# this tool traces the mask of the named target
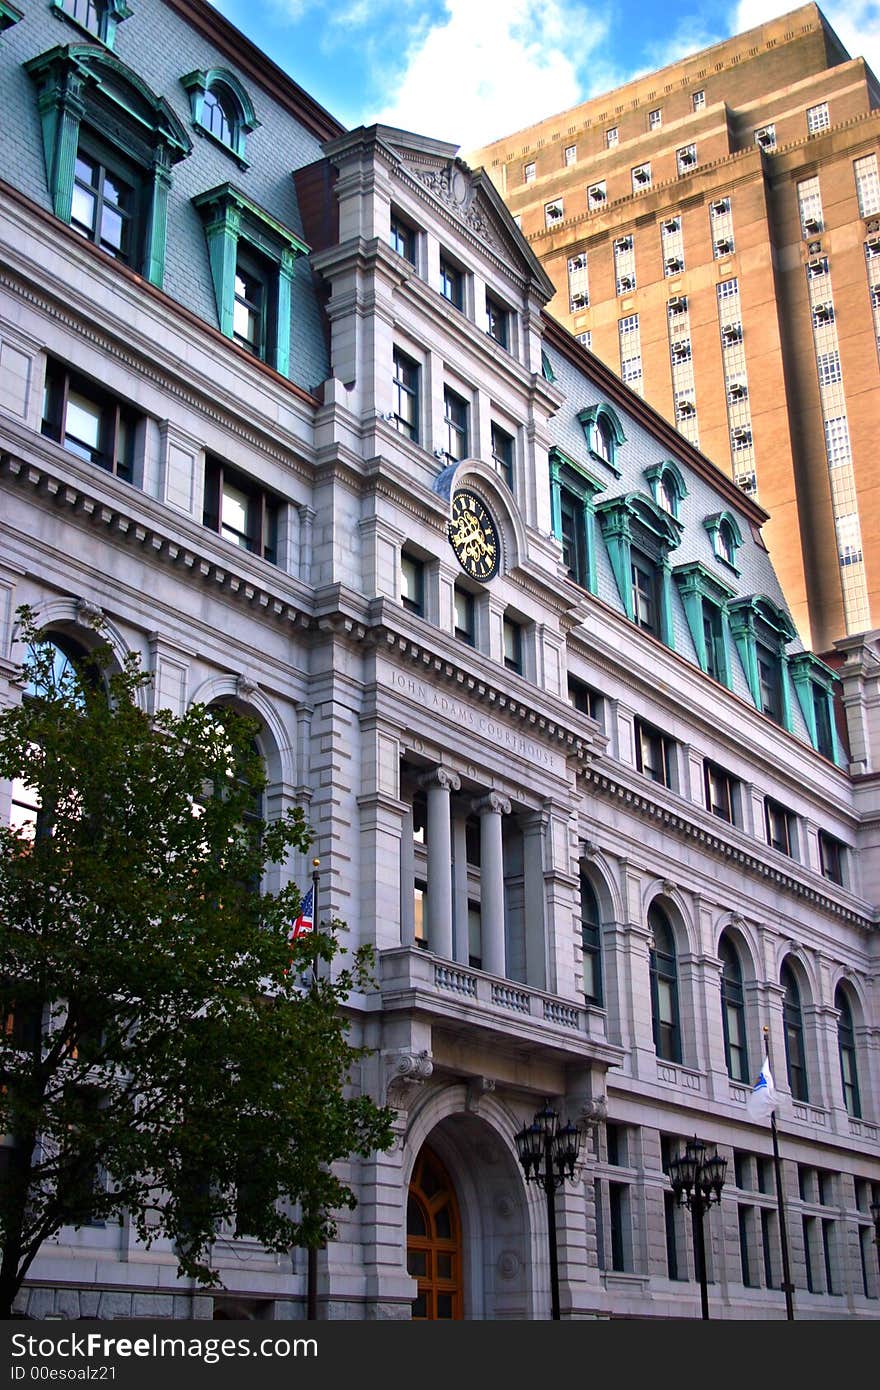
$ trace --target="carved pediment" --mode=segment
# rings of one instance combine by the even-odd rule
[[[428,190],[451,210],[476,235],[488,245],[494,248],[498,243],[498,238],[491,224],[489,210],[485,207],[476,187],[473,175],[456,160],[448,160],[444,164],[412,169],[413,173]]]

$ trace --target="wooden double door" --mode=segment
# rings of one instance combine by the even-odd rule
[[[425,1144],[418,1156],[409,1189],[407,1209],[407,1270],[418,1282],[418,1295],[413,1304],[412,1316],[413,1320],[460,1320],[463,1316],[461,1222],[456,1194],[446,1169],[431,1148]]]

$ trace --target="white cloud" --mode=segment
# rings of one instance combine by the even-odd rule
[[[581,102],[589,91],[603,90],[617,80],[597,59],[596,51],[606,37],[609,25],[601,10],[568,0],[447,0],[445,17],[411,39],[403,55],[403,65],[388,69],[388,55],[377,51],[372,57],[373,79],[383,65],[387,98],[375,119],[472,148]]]
[[[875,0],[822,0],[821,8],[828,22],[853,57],[863,57],[876,74],[880,74],[880,4]],[[734,15],[734,34],[758,26],[778,14],[785,14],[794,7],[782,2],[768,11],[767,0],[738,0]]]

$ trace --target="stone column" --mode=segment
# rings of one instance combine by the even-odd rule
[[[452,843],[450,809],[450,793],[460,789],[460,778],[454,773],[441,767],[434,770],[421,780],[421,785],[427,790],[427,874],[428,946],[431,952],[451,960],[453,955]]]
[[[472,804],[480,819],[481,855],[481,896],[482,968],[489,973],[504,977],[506,972],[505,950],[504,875],[502,828],[501,816],[510,814],[512,804],[501,795],[492,792]]]
[[[452,832],[453,836],[454,915],[454,958],[457,963],[467,966],[469,962],[468,879],[468,873],[466,847],[466,818],[464,814],[454,816]]]
[[[415,863],[413,844],[413,816],[411,806],[407,806],[403,812],[401,826],[400,877],[400,911],[401,945],[412,946],[415,941],[414,899]]]

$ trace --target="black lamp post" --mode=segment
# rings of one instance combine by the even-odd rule
[[[567,1178],[573,1178],[581,1143],[581,1134],[577,1127],[569,1122],[560,1127],[558,1113],[545,1101],[544,1106],[536,1113],[532,1124],[523,1128],[515,1137],[519,1159],[527,1181],[533,1181],[543,1186],[546,1195],[549,1245],[551,1292],[551,1318],[560,1320],[559,1280],[555,1204],[555,1191]]]
[[[680,1204],[685,1203],[691,1209],[693,1239],[697,1272],[700,1283],[702,1316],[706,1321],[709,1317],[705,1249],[704,1217],[712,1202],[720,1204],[728,1160],[718,1155],[717,1150],[709,1155],[705,1142],[695,1137],[686,1144],[684,1153],[669,1163],[669,1174],[672,1188]]]
[[[876,1200],[871,1203],[870,1208],[870,1213],[873,1221],[875,1232],[875,1244],[877,1248],[878,1260],[878,1265],[880,1265],[880,1200]]]

